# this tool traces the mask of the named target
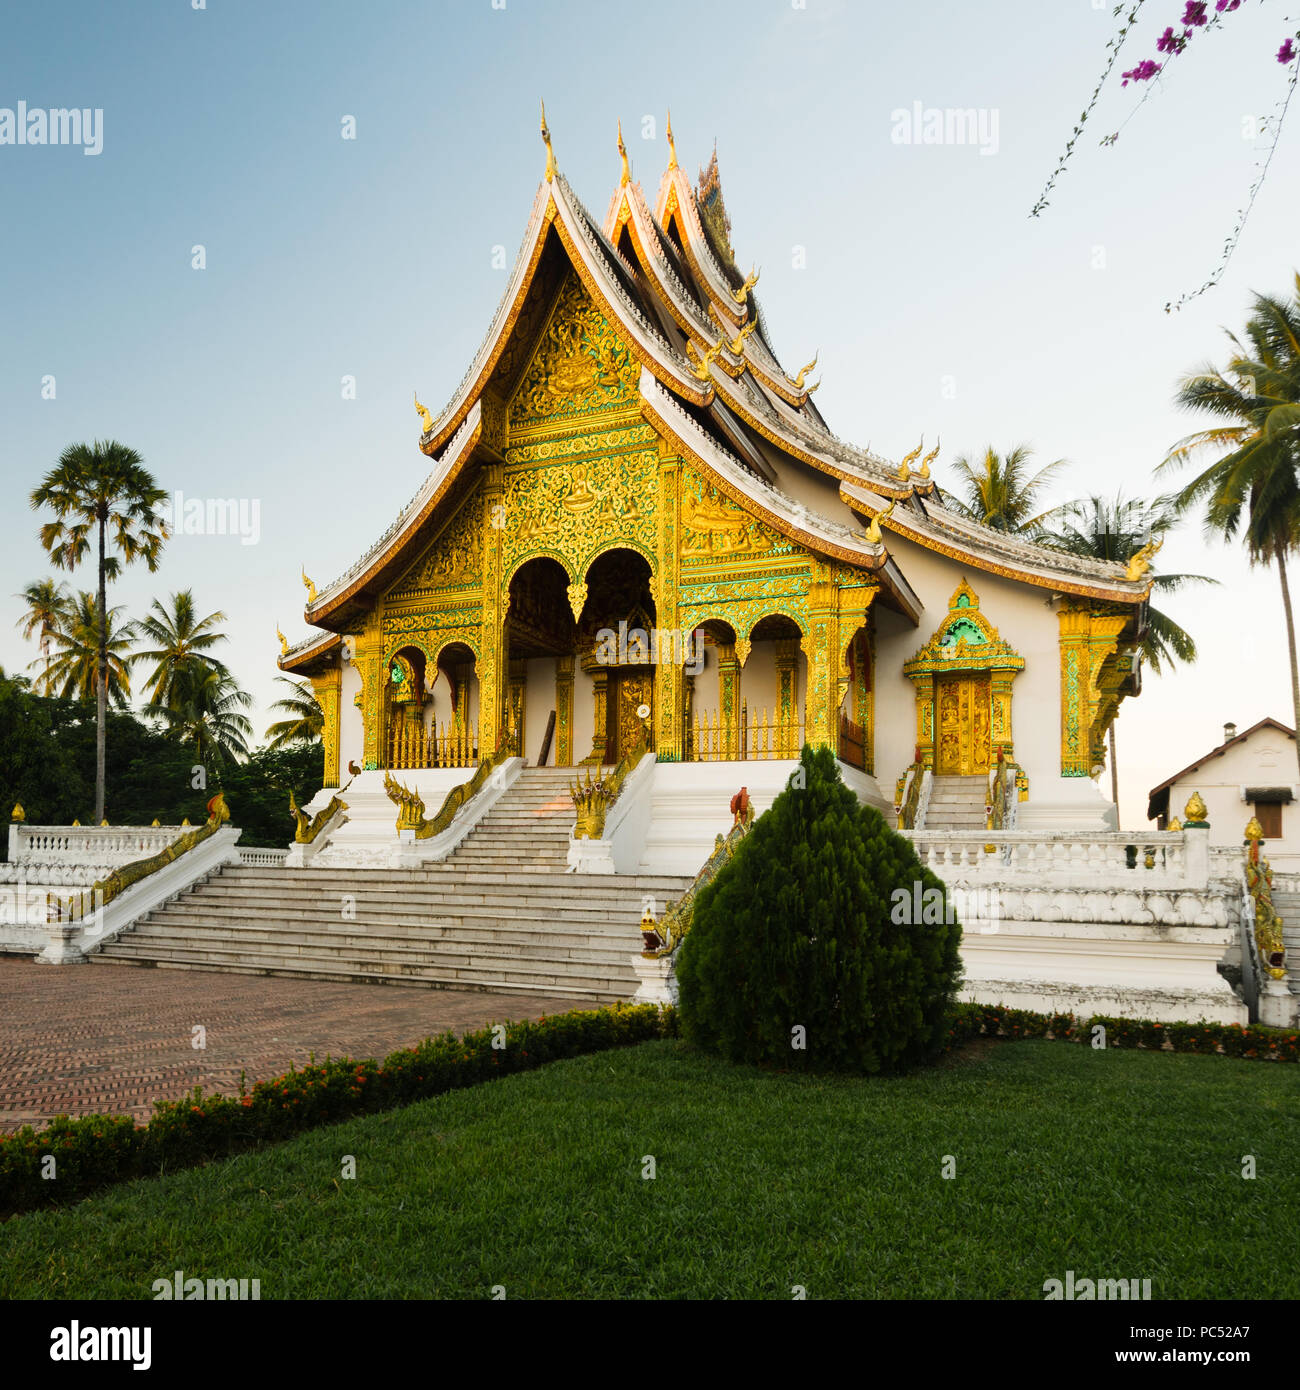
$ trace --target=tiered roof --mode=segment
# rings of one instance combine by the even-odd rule
[[[855,519],[868,522],[871,536],[886,530],[971,565],[1064,592],[1137,604],[1150,589],[1149,577],[1126,578],[1125,567],[1077,559],[964,520],[945,507],[925,464],[917,472],[912,454],[901,465],[833,435],[812,399],[811,362],[791,376],[776,356],[754,292],[758,274],[743,275],[734,261],[715,152],[695,189],[679,164],[669,123],[670,162],[659,183],[653,211],[628,169],[621,137],[622,175],[602,224],[597,224],[556,166],[543,116],[548,159],[519,252],[493,322],[461,382],[419,443],[435,465],[418,492],[384,535],[348,571],[315,595],[304,616],[317,625],[344,632],[400,569],[426,521],[456,491],[459,479],[482,442],[481,398],[490,385],[509,392],[526,362],[531,343],[515,343],[541,330],[530,308],[552,291],[570,264],[599,309],[618,331],[641,365],[642,413],[673,438],[715,484],[776,529],[820,552],[876,572],[895,604],[915,619],[921,608],[884,543],[855,528]],[[837,516],[819,516],[780,489],[777,464],[785,460],[837,481],[828,506]],[[317,638],[281,658],[286,667],[319,657]]]

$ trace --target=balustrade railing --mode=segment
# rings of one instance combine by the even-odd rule
[[[451,721],[439,726],[434,720],[428,727],[421,723],[400,724],[389,731],[386,769],[391,770],[413,770],[452,767],[473,767],[479,762],[475,733]]]
[[[739,718],[733,721],[724,720],[716,709],[695,716],[688,730],[686,757],[690,761],[713,761],[797,759],[803,746],[804,720],[793,713],[783,715],[779,708],[749,707],[747,702],[742,702]]]
[[[1185,832],[1154,832],[1140,838],[1120,832],[1076,833],[1066,831],[1044,832],[989,829],[984,831],[920,830],[908,832],[921,863],[941,877],[958,870],[962,876],[1009,877],[1055,881],[1066,879],[1093,880],[1100,889],[1123,883],[1176,884],[1186,880],[1188,864]]]
[[[46,864],[107,864],[124,863],[159,852],[183,835],[189,827],[175,826],[139,827],[117,826],[82,827],[23,825],[11,839],[15,851],[14,863],[26,862]]]

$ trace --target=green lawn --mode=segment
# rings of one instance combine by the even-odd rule
[[[929,1071],[898,1080],[817,1079],[731,1068],[670,1041],[596,1054],[320,1131],[221,1164],[121,1186],[64,1211],[27,1214],[0,1226],[0,1297],[151,1297],[150,1283],[181,1268],[189,1277],[260,1278],[263,1298],[488,1297],[496,1284],[510,1297],[788,1298],[797,1284],[811,1297],[1041,1298],[1045,1278],[1151,1278],[1153,1298],[1296,1298],[1300,1291],[1293,1237],[1300,1223],[1300,1067],[1209,1057],[1115,1051],[1037,1041],[978,1045]],[[356,1155],[357,1179],[338,1181],[344,1154]],[[1257,1180],[1242,1180],[1242,1155],[1255,1155]],[[655,1156],[657,1178],[642,1178],[643,1155]],[[956,1178],[940,1177],[944,1155],[956,1158]]]

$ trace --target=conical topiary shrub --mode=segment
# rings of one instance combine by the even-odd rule
[[[800,769],[696,900],[691,928],[678,953],[679,1011],[684,1037],[735,1062],[868,1073],[901,1071],[934,1055],[943,1046],[948,1010],[960,981],[960,926],[929,889],[945,894],[941,881],[922,867],[911,845],[844,785],[831,752],[804,747]]]

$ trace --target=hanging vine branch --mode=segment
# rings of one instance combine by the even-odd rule
[[[1101,146],[1114,146],[1121,132],[1157,90],[1153,81],[1166,71],[1170,61],[1182,54],[1201,30],[1208,33],[1219,29],[1226,16],[1239,10],[1244,0],[1214,0],[1214,14],[1209,13],[1209,0],[1186,0],[1178,29],[1168,25],[1155,45],[1163,61],[1147,57],[1122,74],[1122,86],[1152,83],[1117,131],[1102,138]],[[1277,61],[1290,69],[1286,92],[1262,126],[1272,132],[1272,141],[1262,161],[1256,161],[1257,174],[1226,242],[1217,268],[1199,288],[1165,304],[1165,312],[1176,311],[1219,283],[1238,244],[1278,146],[1300,73],[1300,29],[1294,36],[1287,37],[1275,55]],[[1125,14],[1125,4],[1117,5],[1112,14],[1123,17],[1118,30],[1107,44],[1108,61],[1091,97],[1029,216],[1038,217],[1050,204],[1050,195],[1066,166],[1116,64],[1119,54],[1146,0],[1131,0]]]

